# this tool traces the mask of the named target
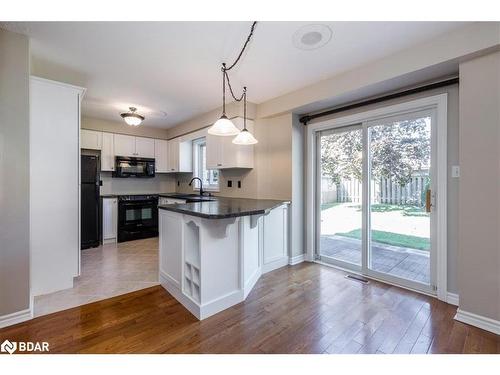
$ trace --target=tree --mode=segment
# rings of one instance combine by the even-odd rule
[[[386,177],[392,179],[402,186],[409,182],[413,172],[430,167],[430,118],[419,118],[410,120],[369,127],[369,149],[371,153],[371,173],[374,178]],[[362,179],[362,129],[342,132],[334,133],[321,137],[321,152],[322,172],[324,176],[331,177],[335,183],[339,183],[344,178],[348,179],[353,178]]]

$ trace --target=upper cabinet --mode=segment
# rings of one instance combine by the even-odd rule
[[[208,134],[206,138],[206,160],[208,169],[250,168],[253,168],[254,164],[254,145],[237,145],[232,143],[234,136],[216,136]],[[239,128],[240,130],[243,129],[243,118],[239,118],[232,119],[235,126]],[[252,120],[247,120],[247,128],[253,135],[254,129],[254,124]]]
[[[140,157],[147,158],[154,158],[155,154],[154,145],[154,139],[148,138],[138,137],[119,134],[114,134],[114,152],[116,156]]]
[[[151,138],[135,137],[136,156],[138,157],[149,158],[154,158],[155,156],[155,140]]]
[[[155,163],[156,173],[164,173],[169,172],[168,167],[168,141],[159,139],[154,140]]]
[[[101,171],[115,171],[115,164],[114,141],[114,134],[103,132],[102,135],[101,163]]]
[[[91,130],[81,129],[80,136],[80,147],[84,149],[101,150],[102,148],[102,132],[96,131]]]
[[[136,150],[135,147],[135,137],[126,135],[118,134],[114,134],[114,152],[116,156],[124,156],[135,157]]]
[[[168,172],[192,172],[192,140],[184,141],[180,138],[176,138],[168,141],[168,154],[167,161],[168,159],[167,168]]]

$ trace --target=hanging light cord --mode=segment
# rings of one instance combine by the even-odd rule
[[[236,97],[230,82],[229,76],[227,72],[233,68],[238,63],[242,56],[253,35],[257,21],[253,21],[250,32],[239,54],[234,62],[228,68],[225,63],[222,63],[222,67],[221,70],[223,74],[223,115],[225,115],[225,98],[226,90],[225,86],[227,82],[231,95],[235,101],[240,102],[244,99],[244,129],[246,129],[246,92],[248,88],[244,87],[243,92],[240,97]]]
[[[238,56],[232,65],[228,68],[223,68],[227,71],[230,70],[238,63],[244,52],[253,35],[257,21],[254,21],[252,24],[250,32],[245,42],[243,47]]]

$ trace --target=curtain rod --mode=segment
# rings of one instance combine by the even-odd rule
[[[314,119],[334,114],[340,112],[364,106],[389,100],[413,94],[459,83],[458,75],[457,77],[450,78],[429,84],[403,90],[373,98],[345,105],[321,112],[309,115],[304,115],[299,118],[299,120],[303,125],[307,125],[307,123]]]

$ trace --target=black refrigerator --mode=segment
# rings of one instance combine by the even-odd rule
[[[99,173],[100,169],[100,164],[99,155],[81,155],[81,250],[99,246],[100,238],[100,177]]]

